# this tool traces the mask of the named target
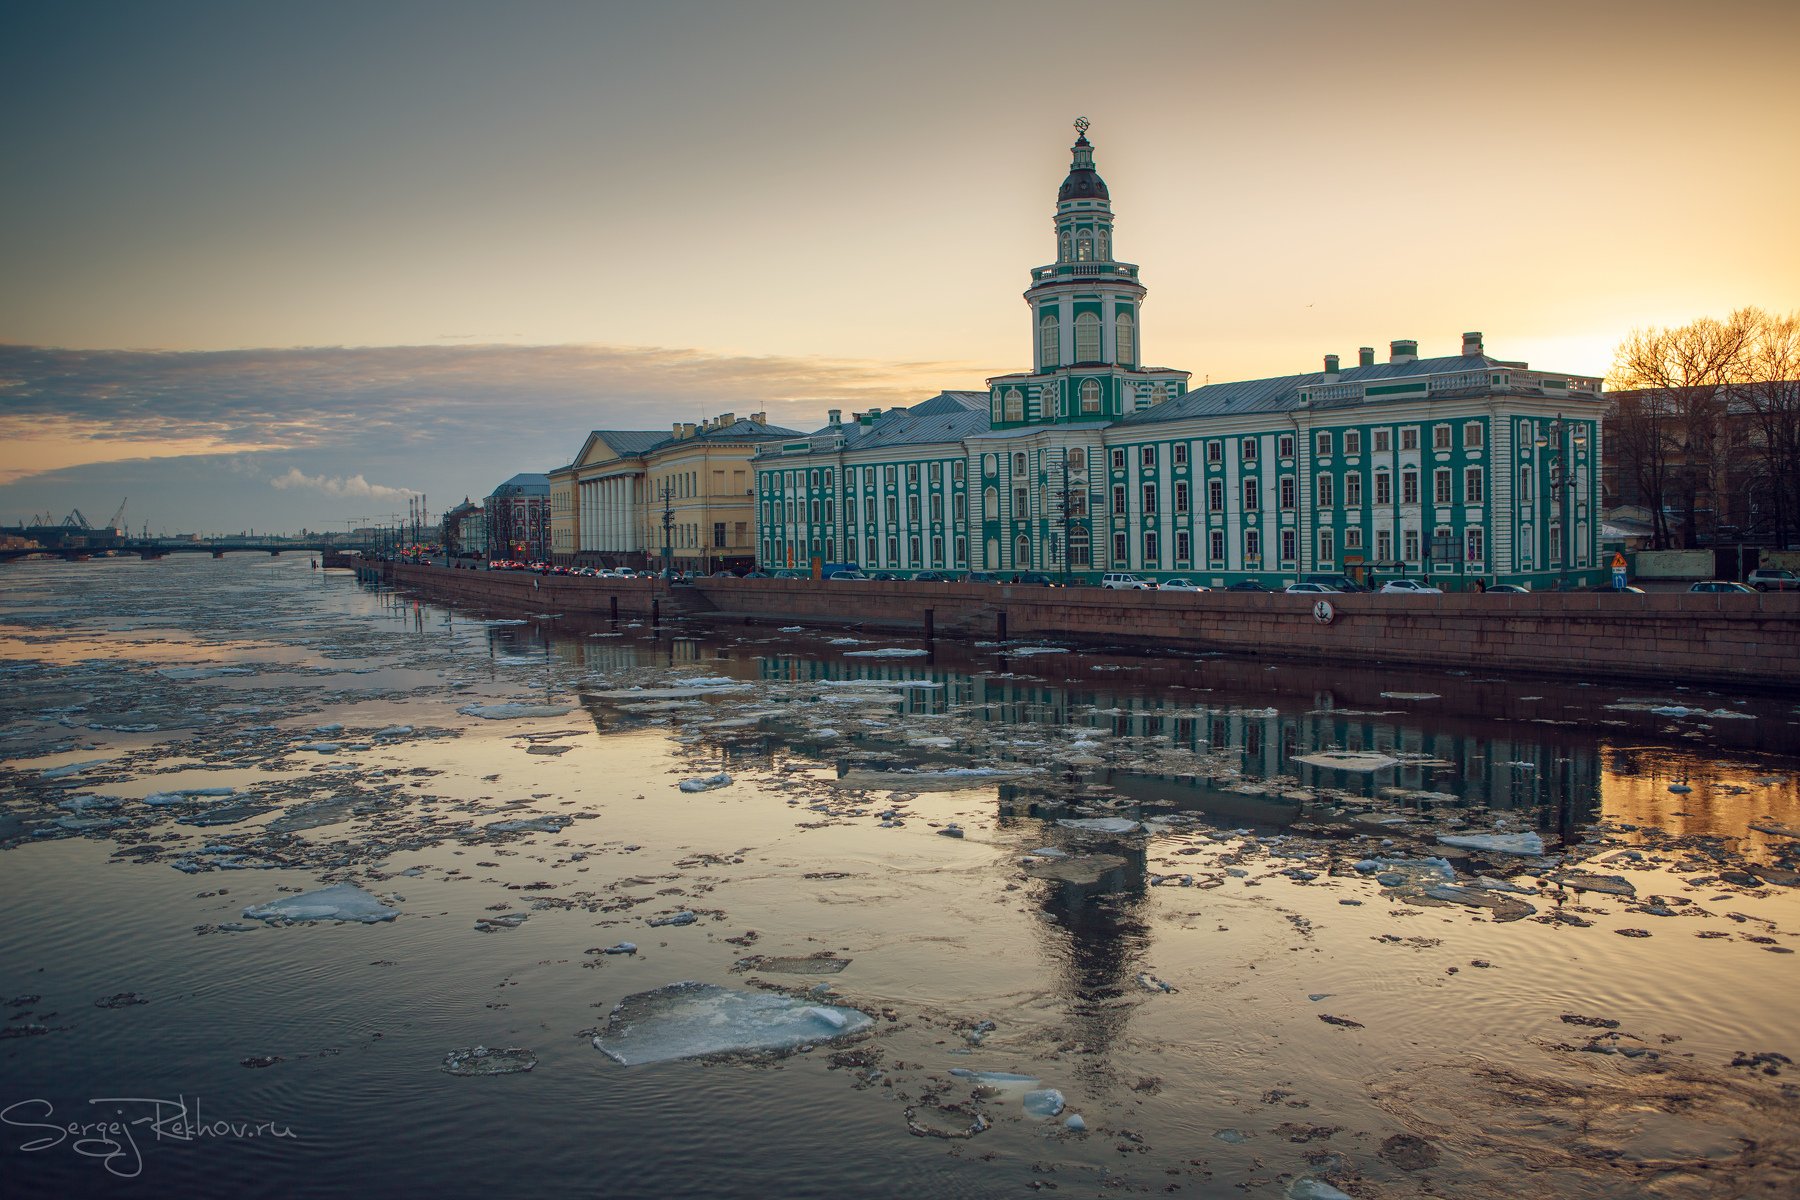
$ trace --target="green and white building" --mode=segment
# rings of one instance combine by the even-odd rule
[[[1071,167],[1057,195],[1054,263],[1033,269],[1027,291],[1034,369],[989,379],[987,392],[946,392],[912,407],[830,415],[825,429],[763,446],[754,458],[758,555],[765,566],[854,561],[866,571],[1042,572],[1090,580],[1107,571],[1133,571],[1154,579],[1184,576],[1214,587],[1253,577],[1271,588],[1316,573],[1424,577],[1453,589],[1506,581],[1542,588],[1598,582],[1607,575],[1599,551],[1601,385],[1599,379],[1545,371],[1488,356],[1480,333],[1464,333],[1459,354],[1421,359],[1413,340],[1393,340],[1385,363],[1365,346],[1352,367],[1327,354],[1323,370],[1191,389],[1189,372],[1143,365],[1140,355],[1144,290],[1136,265],[1116,260],[1109,194],[1080,121]]]

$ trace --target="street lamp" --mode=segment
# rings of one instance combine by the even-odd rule
[[[1568,517],[1568,494],[1577,484],[1576,464],[1572,461],[1573,453],[1586,448],[1587,429],[1585,424],[1571,422],[1567,426],[1559,412],[1546,429],[1537,435],[1535,444],[1539,451],[1547,451],[1548,483],[1556,501],[1560,529],[1558,550],[1560,561],[1558,590],[1567,591],[1569,566],[1574,546],[1572,527]],[[1565,442],[1565,431],[1569,436]]]
[[[666,582],[669,578],[669,573],[672,567],[672,528],[674,521],[672,502],[673,489],[671,481],[665,480],[662,486],[663,511],[662,516],[663,542],[663,574]]]

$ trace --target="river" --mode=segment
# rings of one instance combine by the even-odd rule
[[[1046,643],[938,644],[868,632],[456,611],[284,558],[188,557],[0,567],[0,1002],[0,1174],[6,1195],[763,1197],[1097,1195],[1476,1197],[1559,1196],[1790,1196],[1800,1189],[1800,707],[1794,695],[1079,651]],[[287,920],[265,907],[343,883],[359,888],[371,920]]]

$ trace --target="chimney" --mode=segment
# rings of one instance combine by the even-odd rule
[[[872,424],[874,419],[879,414],[879,409],[877,408],[860,413],[854,414],[856,419],[860,425],[867,426]]]
[[[680,439],[682,436],[682,422],[672,422],[672,432],[671,437],[674,439]]]
[[[1336,383],[1339,376],[1339,355],[1331,354],[1324,357],[1324,383]]]
[[[837,409],[832,409],[828,411],[828,422],[831,427],[838,427],[841,423],[841,410]]]
[[[766,412],[757,412],[751,414],[749,419],[754,423],[760,425],[766,424]]]
[[[1414,362],[1417,357],[1417,340],[1405,339],[1390,341],[1390,364],[1399,365]]]
[[[735,422],[735,414],[727,412],[720,415],[717,420],[715,427],[720,429],[727,428]]]
[[[1358,367],[1370,367],[1375,365],[1374,356],[1375,352],[1373,347],[1359,347]]]
[[[697,427],[694,423],[683,423],[681,427],[681,437],[685,439],[690,439],[695,436]]]
[[[1463,356],[1484,356],[1483,335],[1480,331],[1464,332],[1462,352]]]

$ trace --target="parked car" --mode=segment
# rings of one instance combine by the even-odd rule
[[[744,575],[743,578],[750,579],[766,579],[771,577],[768,573],[757,570],[753,570]]]
[[[1204,592],[1211,591],[1209,587],[1200,585],[1185,577],[1176,577],[1159,582],[1159,590],[1166,591]]]
[[[912,577],[912,582],[945,582],[946,578],[942,573],[934,571],[924,571],[916,574]]]
[[[972,572],[967,575],[965,582],[991,584],[1003,582],[998,576],[989,572]]]
[[[1417,580],[1403,578],[1386,581],[1379,590],[1381,594],[1421,594],[1442,595],[1441,589]]]
[[[1758,568],[1750,572],[1746,581],[1755,591],[1800,591],[1800,576],[1791,570],[1778,568]]]
[[[1225,591],[1248,592],[1268,592],[1268,588],[1257,579],[1243,579],[1226,586]]]
[[[1694,593],[1754,593],[1754,589],[1744,584],[1731,581],[1717,580],[1711,580],[1693,583],[1689,590]]]
[[[871,577],[857,569],[851,568],[845,568],[833,572],[825,577],[829,581],[868,581]]]
[[[899,576],[891,572],[876,572],[866,576],[865,578],[875,581],[894,582],[899,580]]]
[[[1287,593],[1310,594],[1339,594],[1342,590],[1324,583],[1302,581],[1290,584],[1283,590]]]
[[[1530,588],[1515,584],[1497,584],[1485,588],[1485,593],[1516,594],[1530,594]]]
[[[1155,590],[1156,584],[1140,578],[1134,574],[1121,572],[1103,574],[1101,585],[1106,590]]]
[[[1050,587],[1057,587],[1062,586],[1057,580],[1046,574],[1040,573],[1024,573],[1013,577],[1012,582],[1017,584],[1024,585]]]
[[[810,571],[797,568],[781,568],[772,572],[772,577],[778,579],[811,579]]]
[[[1344,574],[1324,573],[1313,573],[1302,576],[1299,582],[1322,584],[1337,592],[1367,592],[1372,590],[1369,586],[1362,584]]]

